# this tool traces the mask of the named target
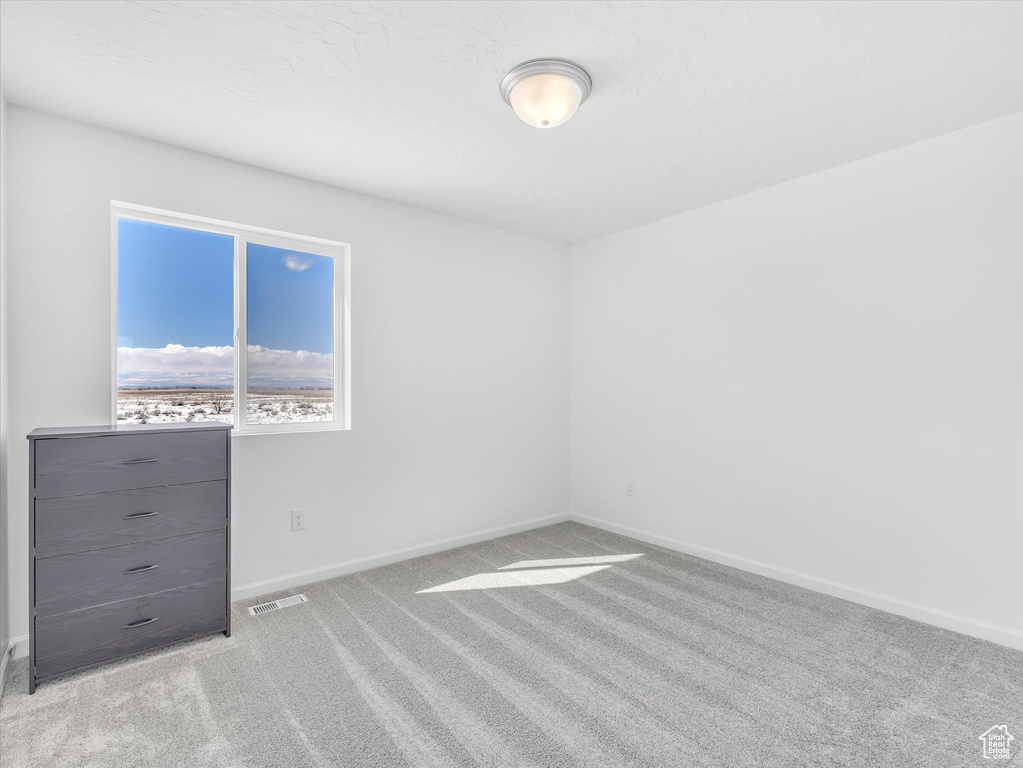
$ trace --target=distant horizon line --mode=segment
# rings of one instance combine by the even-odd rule
[[[213,389],[233,391],[233,385],[117,385],[117,390],[206,390]],[[274,386],[259,386],[261,387],[248,386],[246,390],[261,390],[272,389],[295,390],[314,390],[321,391],[333,390],[334,386],[326,387],[304,386],[297,387],[281,386],[276,385]]]

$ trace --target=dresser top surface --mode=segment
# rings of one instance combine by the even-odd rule
[[[228,431],[233,428],[231,424],[219,422],[182,422],[176,423],[112,425],[39,428],[34,430],[27,435],[27,439],[52,438],[69,438],[134,434],[146,434],[215,431]]]

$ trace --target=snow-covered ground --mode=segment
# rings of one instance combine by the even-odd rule
[[[232,423],[234,415],[234,399],[232,390],[211,388],[151,389],[119,388],[118,393],[118,422],[125,424],[166,423],[188,421],[221,421]],[[265,424],[330,421],[333,417],[333,391],[328,389],[250,389],[247,393],[247,424]]]
[[[247,424],[262,424],[331,421],[333,417],[333,390],[325,389],[249,389],[247,393]]]

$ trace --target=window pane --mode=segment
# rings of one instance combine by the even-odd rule
[[[117,413],[118,423],[151,423],[189,421],[233,421],[233,279],[234,237],[119,217],[117,252]]]
[[[324,256],[251,243],[246,248],[247,424],[333,422],[334,376],[334,259]]]

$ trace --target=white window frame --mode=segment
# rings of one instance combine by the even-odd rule
[[[231,236],[234,240],[234,383],[233,434],[240,435],[351,430],[350,326],[351,247],[345,243],[240,224],[117,201],[111,201],[111,288],[112,304],[111,405],[112,423],[117,423],[117,397],[118,219],[125,218]],[[334,278],[333,421],[277,424],[247,424],[246,253],[248,243],[295,250],[334,259]]]

